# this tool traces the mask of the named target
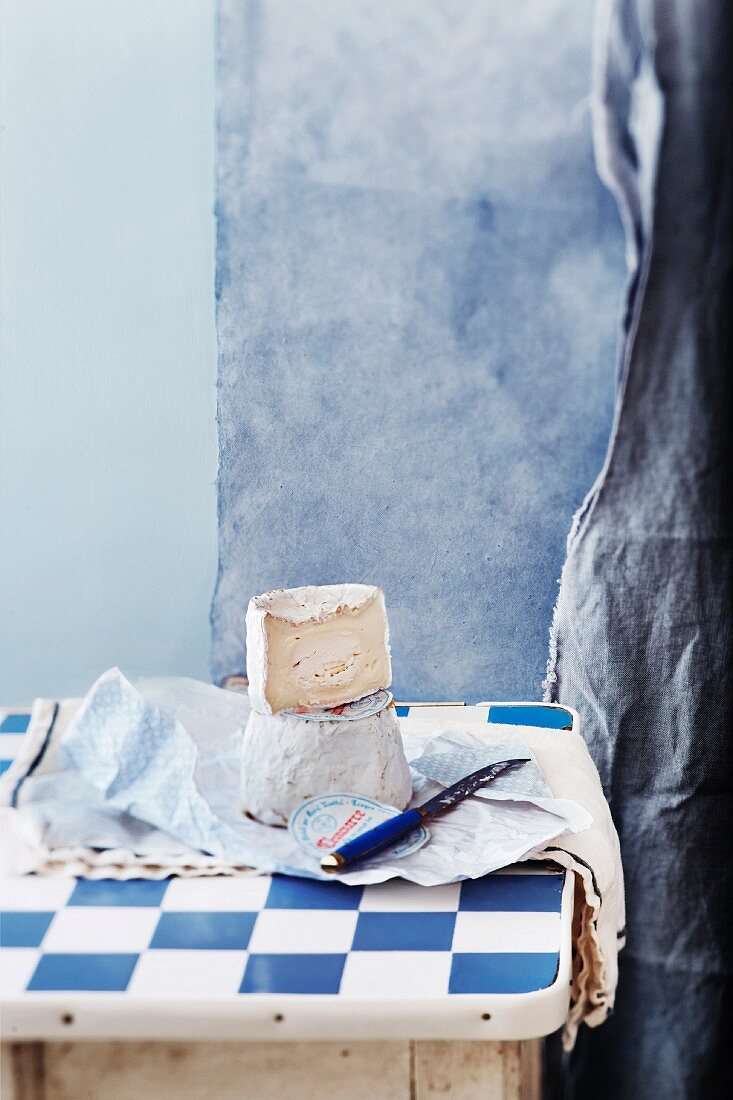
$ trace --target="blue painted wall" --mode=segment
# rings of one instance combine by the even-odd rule
[[[623,239],[615,205],[594,172],[589,113],[592,5],[562,0],[493,0],[373,2],[221,0],[219,51],[219,261],[220,573],[214,608],[214,671],[220,677],[244,666],[243,612],[248,596],[269,587],[340,580],[373,581],[385,587],[393,634],[396,690],[402,698],[538,698],[547,654],[547,635],[570,519],[602,464],[612,417],[616,333],[624,281]]]
[[[623,278],[621,236],[614,208],[592,171],[587,103],[591,6],[548,0],[547,4],[287,3],[226,3],[220,75],[222,118],[220,207],[222,547],[214,665],[217,676],[243,667],[242,610],[249,594],[275,584],[346,577],[377,580],[387,589],[401,695],[536,695],[545,660],[546,633],[570,515],[600,465],[611,414],[615,322]],[[213,281],[213,0],[6,0],[3,6],[3,343],[0,442],[1,536],[0,698],[23,703],[37,693],[77,693],[111,662],[134,672],[209,673],[209,603],[216,567]]]
[[[3,297],[0,562],[2,590],[0,636],[0,699],[7,704],[25,703],[36,694],[80,693],[103,668],[116,662],[129,672],[180,672],[207,677],[209,654],[209,604],[216,571],[214,255],[214,13],[212,0],[4,0],[2,46]]]

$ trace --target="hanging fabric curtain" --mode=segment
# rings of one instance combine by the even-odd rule
[[[567,1080],[568,1097],[621,1100],[714,1098],[733,1095],[733,1060],[728,1049],[733,1030],[733,876],[730,853],[733,813],[733,696],[731,524],[733,426],[731,333],[733,132],[731,113],[731,7],[722,0],[695,5],[687,0],[619,0],[600,9],[596,98],[596,144],[601,171],[618,199],[626,224],[632,272],[623,336],[617,417],[606,466],[571,530],[554,625],[548,683],[549,698],[577,706],[620,834],[627,890],[627,946],[620,958],[620,980],[614,1018],[596,1031],[582,1029]]]

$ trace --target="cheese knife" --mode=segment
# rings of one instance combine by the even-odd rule
[[[336,873],[364,858],[372,855],[393,844],[397,839],[413,830],[426,819],[446,812],[462,800],[506,771],[525,764],[531,758],[519,758],[492,763],[468,775],[418,807],[408,809],[400,813],[349,841],[338,849],[322,857],[320,865],[324,872]]]

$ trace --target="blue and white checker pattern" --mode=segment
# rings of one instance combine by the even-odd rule
[[[360,888],[282,876],[119,881],[21,877],[0,882],[0,994],[6,998],[54,992],[113,993],[136,997],[238,997],[255,994],[324,994],[346,999],[443,998],[456,995],[527,993],[552,985],[559,966],[563,872],[525,868],[476,880],[426,889],[401,880]],[[567,711],[538,706],[488,707],[487,720],[567,728],[573,718]],[[28,714],[0,714],[0,769],[5,770],[20,747]],[[399,717],[407,717],[408,707],[398,707]]]
[[[3,881],[0,923],[2,994],[6,997],[43,992],[119,992],[141,997],[165,995],[214,997],[253,994],[327,994],[358,998],[442,997],[458,994],[521,993],[548,987],[558,970],[562,873],[509,873],[428,889],[399,880],[365,888],[283,877],[100,881],[26,877]]]

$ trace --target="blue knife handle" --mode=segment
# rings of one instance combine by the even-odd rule
[[[321,864],[323,869],[330,872],[339,870],[352,863],[387,847],[400,837],[411,831],[424,820],[424,815],[417,809],[408,809],[348,842],[333,852],[323,857]]]

